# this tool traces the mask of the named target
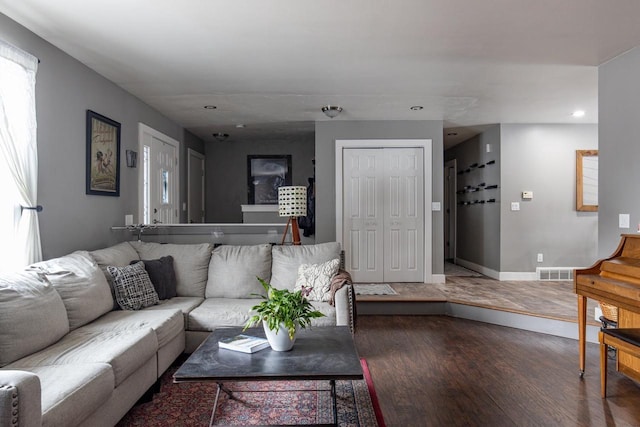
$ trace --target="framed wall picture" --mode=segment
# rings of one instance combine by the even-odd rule
[[[247,162],[248,188],[248,204],[278,204],[278,188],[281,186],[287,186],[291,185],[292,179],[292,155],[247,155]]]
[[[86,194],[93,195],[119,196],[120,180],[120,149],[121,127],[120,123],[87,109],[86,116]]]

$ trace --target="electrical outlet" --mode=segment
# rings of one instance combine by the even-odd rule
[[[542,261],[543,263],[543,255],[542,253],[538,253],[537,256],[537,262],[541,263]]]

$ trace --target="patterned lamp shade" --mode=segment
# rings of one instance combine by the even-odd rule
[[[307,216],[307,189],[303,186],[283,186],[278,188],[278,194],[279,216],[284,217],[290,217]]]

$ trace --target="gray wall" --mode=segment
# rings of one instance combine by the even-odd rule
[[[456,258],[476,264],[500,272],[500,187],[496,189],[486,189],[472,193],[456,194],[457,202],[472,202],[476,200],[483,200],[496,199],[495,203],[480,203],[468,205],[457,204]],[[466,186],[478,187],[482,182],[485,186],[500,185],[500,166],[501,160],[500,151],[501,141],[499,125],[494,125],[482,133],[453,147],[445,152],[445,161],[457,159],[456,191],[461,190]],[[483,168],[469,168],[474,164],[486,166]],[[487,143],[491,145],[491,152],[487,153],[486,148]],[[495,160],[495,164],[486,165],[490,160]]]
[[[616,249],[621,233],[635,233],[640,222],[640,198],[638,188],[640,181],[640,120],[638,103],[640,99],[640,48],[636,48],[599,67],[599,213],[598,225],[599,235],[598,258],[608,257]],[[619,229],[617,216],[621,213],[630,214],[630,229]]]
[[[110,227],[124,224],[124,214],[133,214],[137,217],[137,169],[126,168],[124,159],[125,149],[138,150],[138,121],[143,123],[179,141],[185,140],[184,129],[171,121],[130,94],[2,14],[0,14],[0,38],[36,56],[41,60],[36,79],[36,102],[37,106],[39,174],[38,203],[44,206],[44,211],[39,215],[44,259],[59,256],[75,250],[100,248],[122,239],[122,234],[111,232]],[[120,197],[85,195],[85,115],[88,108],[121,123],[121,155]],[[191,146],[196,147],[200,144],[192,134],[189,138]],[[184,192],[181,201],[187,201]],[[181,169],[186,172],[186,166]]]
[[[595,260],[598,241],[598,213],[575,211],[575,151],[581,149],[598,149],[598,126],[594,124],[570,125],[503,124],[501,128],[501,253],[500,271],[505,272],[533,272],[537,266],[576,267],[591,265]],[[533,191],[534,198],[529,201],[520,199],[522,191]],[[510,202],[520,202],[520,211],[510,211]],[[537,253],[544,253],[544,263],[536,263]],[[600,186],[600,199],[607,191]]]
[[[316,242],[336,241],[335,233],[336,221],[335,213],[336,205],[335,182],[335,140],[340,139],[432,139],[432,200],[443,203],[443,121],[323,121],[316,122],[315,145],[316,171]],[[444,273],[444,252],[443,217],[441,212],[432,212],[432,274],[440,274]],[[426,215],[431,212],[430,207],[426,207]]]
[[[242,223],[241,204],[248,204],[247,161],[247,155],[292,155],[292,185],[308,186],[308,178],[313,176],[314,170],[312,161],[314,157],[314,136],[312,132],[302,136],[294,142],[274,140],[210,142],[206,144],[206,222],[213,223]]]

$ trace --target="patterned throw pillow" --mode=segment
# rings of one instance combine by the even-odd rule
[[[158,295],[154,288],[142,262],[137,262],[135,264],[123,267],[108,266],[107,269],[113,278],[115,294],[116,300],[123,310],[137,310],[159,303]]]
[[[328,302],[330,299],[330,289],[332,277],[337,274],[339,267],[339,260],[338,258],[319,264],[301,264],[298,269],[298,275],[294,289],[295,292],[303,288],[311,289],[310,293],[307,298],[311,301],[317,301]]]

